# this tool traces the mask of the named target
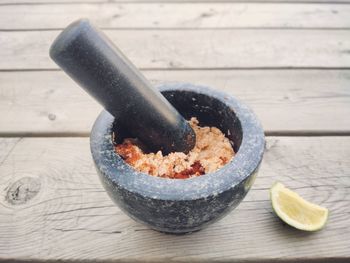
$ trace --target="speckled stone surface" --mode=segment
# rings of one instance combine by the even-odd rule
[[[215,126],[222,130],[233,143],[236,155],[230,162],[216,172],[189,179],[167,179],[154,177],[137,171],[123,161],[121,157],[115,153],[112,134],[114,130],[118,135],[116,141],[122,140],[127,134],[118,128],[118,120],[104,110],[98,117],[93,127],[90,139],[92,156],[101,181],[107,192],[116,204],[127,214],[132,218],[156,230],[169,233],[184,233],[196,231],[220,219],[236,207],[243,199],[251,187],[257,174],[259,166],[262,160],[265,144],[263,129],[252,111],[245,105],[230,95],[204,87],[185,83],[172,83],[159,86],[162,93],[179,112],[187,119],[193,116],[198,117],[201,126]]]

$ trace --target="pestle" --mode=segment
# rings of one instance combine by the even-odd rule
[[[93,97],[110,113],[116,118],[117,122],[133,136],[139,139],[153,151],[162,150],[165,155],[171,152],[188,152],[195,146],[195,134],[189,124],[163,96],[158,90],[153,87],[141,73],[106,36],[86,19],[81,19],[69,25],[55,40],[50,49],[50,56],[64,71]],[[142,42],[139,47],[142,48]]]

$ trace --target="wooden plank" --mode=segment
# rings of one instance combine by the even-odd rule
[[[20,138],[9,138],[3,139],[5,138],[0,138],[0,166],[9,156],[9,155],[15,146],[20,140]]]
[[[103,4],[70,4],[34,5],[29,8],[25,5],[7,6],[0,6],[0,30],[25,30],[48,29],[62,29],[70,23],[80,17],[88,17],[102,28],[229,28],[251,27],[268,28],[350,28],[350,5],[334,4],[284,4],[252,3],[191,3],[187,4],[175,3],[150,3],[144,4],[140,3],[128,4],[107,3]]]
[[[30,4],[32,5],[37,4],[48,4],[65,3],[69,4],[78,3],[108,3],[112,2],[116,3],[120,2],[125,3],[125,2],[150,3],[156,2],[157,3],[170,3],[174,2],[185,3],[190,3],[194,2],[203,3],[212,2],[219,3],[217,2],[223,3],[227,2],[231,3],[250,2],[257,3],[255,2],[262,3],[282,3],[286,2],[288,3],[292,2],[299,3],[346,3],[350,2],[350,0],[251,0],[247,1],[241,0],[0,0],[0,5],[7,5]]]
[[[97,261],[130,262],[243,262],[268,262],[275,260],[298,262],[326,262],[331,259],[346,262],[350,259],[350,223],[349,219],[350,209],[350,161],[350,137],[268,137],[267,149],[260,172],[252,189],[239,207],[222,220],[204,230],[190,235],[176,236],[158,233],[130,219],[114,206],[102,188],[93,167],[87,138],[23,138],[15,147],[9,157],[0,167],[1,210],[0,217],[0,259],[27,260]],[[268,189],[276,181],[281,181],[307,199],[329,208],[330,217],[325,230],[312,234],[295,230],[283,224],[274,215],[270,206]],[[17,195],[7,197],[12,188],[17,189]]]
[[[146,77],[154,83],[177,81],[189,82],[213,87],[236,96],[250,105],[261,120],[266,132],[270,133],[283,132],[350,132],[350,82],[350,70],[332,70],[328,71],[310,70],[224,70],[196,71],[144,71]],[[42,133],[87,135],[101,107],[60,70],[51,72],[0,72],[0,134],[35,134]]]
[[[32,5],[41,4],[47,4],[64,3],[68,4],[75,3],[104,3],[109,1],[107,0],[0,0],[0,4],[3,5],[13,5],[15,6],[21,4],[28,4]],[[117,1],[119,0],[114,0]]]
[[[210,68],[293,67],[350,67],[350,31],[344,30],[329,31],[325,30],[104,30],[112,40],[139,68],[149,69],[166,68]],[[27,69],[56,69],[57,67],[50,59],[48,55],[49,47],[60,31],[35,31],[33,32],[2,32],[0,39],[0,70]]]

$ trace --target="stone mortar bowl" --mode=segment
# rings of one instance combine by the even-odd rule
[[[243,199],[251,187],[257,174],[263,155],[265,143],[263,130],[252,111],[246,106],[231,96],[221,92],[204,87],[185,83],[173,83],[160,86],[160,90],[170,103],[187,119],[193,116],[197,117],[201,126],[214,126],[220,129],[233,143],[236,155],[229,163],[215,172],[188,179],[168,179],[155,177],[136,171],[123,160],[114,150],[114,142],[120,142],[127,137],[127,133],[118,127],[118,120],[104,110],[98,117],[92,129],[90,140],[92,156],[97,170],[103,185],[110,197],[124,212],[137,221],[147,225],[151,228],[162,232],[179,234],[196,231],[220,219],[236,207]]]

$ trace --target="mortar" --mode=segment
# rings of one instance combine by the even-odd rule
[[[233,147],[236,153],[235,157],[223,167],[215,172],[188,179],[170,179],[155,177],[137,171],[129,165],[115,152],[114,143],[120,143],[129,134],[118,126],[118,118],[115,118],[105,110],[99,115],[93,126],[90,138],[90,144],[94,163],[103,185],[112,200],[128,215],[135,220],[161,232],[180,234],[196,231],[220,219],[236,207],[243,199],[251,187],[257,174],[263,155],[265,143],[263,130],[253,112],[245,105],[230,95],[208,88],[185,83],[164,84],[159,87],[160,91],[171,104],[187,119],[191,117],[197,117],[201,126],[214,126],[220,129],[233,143]]]

